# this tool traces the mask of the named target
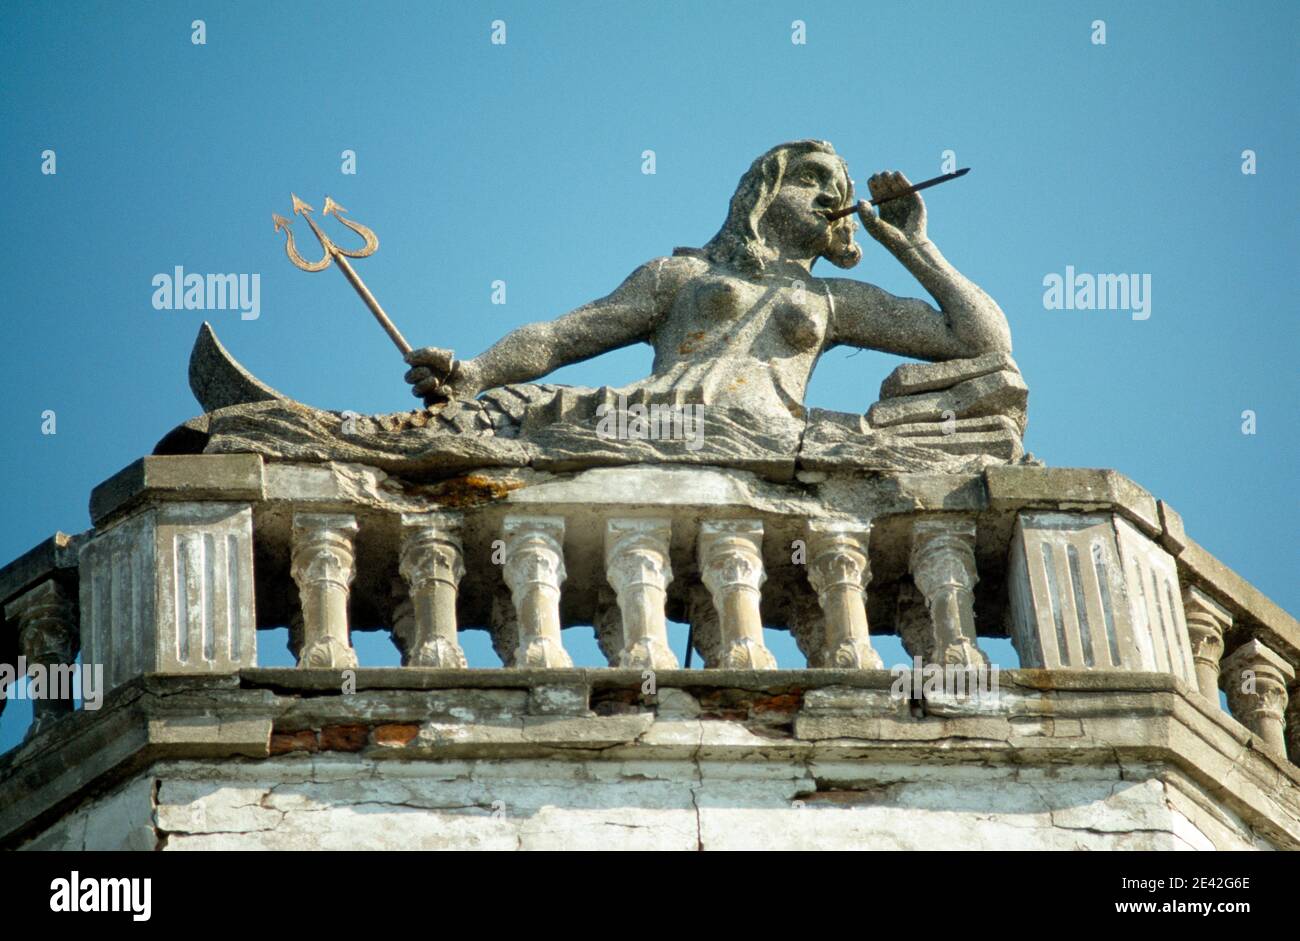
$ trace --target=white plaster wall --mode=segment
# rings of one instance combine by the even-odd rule
[[[172,761],[67,816],[26,848],[53,849],[517,849],[1249,849],[1268,846],[1185,780],[1164,780],[1151,768],[1070,765],[1039,769],[927,764],[658,761],[654,762],[502,760],[452,761],[372,761],[350,756],[281,757],[248,765]]]

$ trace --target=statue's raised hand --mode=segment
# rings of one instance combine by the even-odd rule
[[[456,398],[473,398],[481,390],[474,387],[471,365],[455,359],[451,350],[434,347],[426,347],[413,350],[405,356],[405,361],[413,367],[405,373],[405,380],[412,385],[412,393],[423,400],[426,406]]]
[[[926,211],[923,199],[918,192],[892,199],[888,198],[905,191],[913,184],[899,171],[885,171],[874,175],[869,179],[868,186],[873,200],[889,200],[880,203],[878,215],[869,205],[861,205],[859,215],[864,227],[872,237],[894,253],[905,251],[926,241]]]

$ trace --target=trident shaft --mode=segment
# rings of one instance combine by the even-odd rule
[[[350,250],[339,247],[322,231],[310,214],[316,210],[291,193],[294,214],[303,216],[326,252],[318,262],[309,262],[300,255],[295,244],[291,220],[273,213],[273,219],[276,231],[284,230],[286,234],[286,254],[295,266],[309,272],[321,271],[334,262],[365,303],[381,326],[404,356],[413,349],[384,311],[347,259],[367,257],[378,249],[378,239],[372,230],[345,217],[346,210],[327,196],[322,215],[333,215],[345,226],[362,236],[366,243],[359,249]]]

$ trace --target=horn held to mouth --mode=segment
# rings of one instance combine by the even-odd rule
[[[877,199],[859,201],[853,205],[837,210],[824,212],[824,215],[828,222],[832,222],[871,206],[878,205],[963,176],[971,170],[967,167],[913,185],[901,192]]]

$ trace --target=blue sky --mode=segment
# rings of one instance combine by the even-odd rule
[[[754,3],[230,4],[205,0],[186,4],[8,4],[0,26],[7,58],[0,93],[0,181],[7,220],[0,264],[9,312],[0,322],[0,480],[6,499],[0,558],[7,561],[56,530],[86,529],[88,491],[198,411],[185,382],[188,350],[205,316],[241,362],[283,392],[320,407],[391,412],[411,406],[398,354],[336,273],[305,274],[288,265],[270,213],[289,214],[291,190],[318,207],[327,193],[379,233],[381,249],[357,267],[410,340],[475,355],[516,325],[555,316],[609,291],[641,262],[708,239],[722,222],[735,182],[756,155],[784,139],[830,139],[860,183],[880,168],[931,177],[949,148],[971,175],[927,194],[931,237],[955,266],[997,299],[1011,323],[1016,357],[1031,389],[1028,447],[1051,466],[1115,467],[1180,510],[1193,537],[1288,609],[1300,612],[1296,567],[1296,179],[1299,7],[1293,3]],[[151,278],[180,264],[188,271],[260,273],[262,315],[153,309]],[[1042,278],[1066,269],[1151,275],[1151,318],[1138,322],[1122,311],[1045,311]],[[837,349],[823,358],[809,390],[810,405],[864,411],[897,358]],[[560,371],[554,378],[583,385],[622,384],[649,372],[650,350],[641,346]],[[899,264],[868,240],[856,276],[905,296],[924,293]],[[394,656],[385,638],[360,640],[363,664]],[[0,724],[0,746],[11,740],[24,704],[13,704]],[[506,280],[508,304],[490,304],[491,282]],[[506,45],[489,43],[492,20],[507,22]],[[357,174],[339,172],[344,149],[356,151]],[[207,44],[191,43],[193,19],[205,19]],[[57,174],[41,174],[41,153],[55,150]],[[806,45],[791,44],[794,19],[806,22]],[[643,150],[656,151],[656,174],[641,173]],[[1256,151],[1257,173],[1241,173],[1244,149]],[[42,435],[44,411],[57,413],[57,434]],[[1257,434],[1242,434],[1242,411],[1255,412]],[[1091,42],[1095,19],[1106,21],[1106,45]],[[578,654],[592,663],[594,645],[574,639]],[[264,661],[285,656],[263,636]],[[471,656],[486,657],[476,631]]]

